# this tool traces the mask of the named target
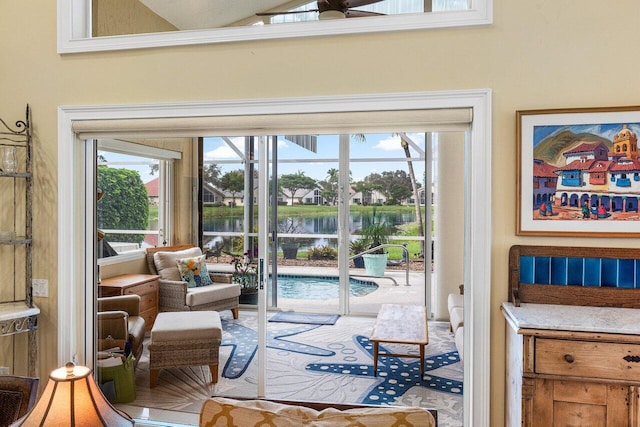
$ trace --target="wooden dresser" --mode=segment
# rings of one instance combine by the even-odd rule
[[[145,320],[145,330],[150,332],[158,313],[158,303],[159,299],[158,294],[159,284],[158,280],[160,276],[156,275],[142,274],[127,274],[103,279],[98,288],[99,297],[105,297],[121,295],[135,294],[141,296],[140,309],[140,314]]]
[[[519,246],[512,248],[510,256],[510,301],[502,304],[502,310],[507,323],[507,372],[505,426],[607,426],[611,427],[640,426],[640,273],[640,249],[545,247]]]

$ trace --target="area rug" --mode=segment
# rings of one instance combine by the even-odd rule
[[[335,325],[320,325],[269,323],[267,330],[267,360],[266,397],[275,399],[319,401],[323,402],[385,404],[426,407],[438,410],[439,426],[462,426],[463,386],[462,364],[456,350],[446,322],[429,322],[429,344],[426,348],[425,373],[421,379],[419,362],[415,359],[380,356],[377,377],[373,375],[372,344],[367,340],[374,323],[374,318],[339,317]],[[257,317],[254,312],[243,312],[237,321],[222,313],[223,341],[220,350],[220,377],[217,384],[212,384],[208,367],[173,368],[160,370],[158,387],[149,390],[148,354],[146,348],[136,370],[136,399],[131,405],[187,412],[198,413],[204,400],[211,396],[254,397],[258,395]],[[418,353],[418,346],[386,345],[384,350],[398,353]]]
[[[272,322],[303,324],[326,325],[334,325],[338,319],[339,315],[326,314],[304,313],[285,311],[279,311],[267,321]]]

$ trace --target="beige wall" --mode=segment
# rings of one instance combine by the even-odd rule
[[[56,109],[59,105],[140,103],[322,95],[491,88],[493,92],[493,128],[492,179],[493,239],[492,243],[491,426],[502,426],[504,395],[504,324],[498,307],[507,296],[507,250],[513,244],[638,246],[638,239],[552,238],[515,237],[516,170],[515,111],[519,109],[632,105],[638,104],[640,58],[634,54],[640,5],[636,0],[563,2],[542,0],[518,1],[494,0],[494,24],[483,28],[418,31],[306,39],[265,41],[59,56],[56,52],[56,1],[34,0],[27,2],[3,2],[0,17],[0,116],[11,121],[22,118],[25,102],[33,107],[35,158],[34,276],[50,280],[50,297],[36,299],[43,312],[40,321],[40,348],[47,349],[39,363],[41,377],[56,367],[56,269],[58,240],[66,237],[57,235],[57,140]]]

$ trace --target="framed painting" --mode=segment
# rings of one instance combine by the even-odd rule
[[[595,108],[517,111],[517,207],[517,235],[640,237],[640,154],[638,150],[638,136],[640,132],[640,107],[615,107],[611,108]]]

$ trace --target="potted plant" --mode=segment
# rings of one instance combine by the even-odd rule
[[[377,214],[375,207],[370,222],[362,231],[363,238],[369,243],[369,249],[378,248],[370,253],[362,255],[366,271],[368,275],[376,276],[380,276],[384,275],[385,268],[387,264],[388,254],[384,248],[380,248],[379,246],[389,243],[389,236],[394,232],[395,227],[388,225],[385,221],[380,219]]]
[[[231,263],[234,267],[234,272],[232,276],[233,282],[240,284],[241,288],[240,303],[245,304],[257,304],[258,300],[257,266],[251,263],[247,251],[241,256],[232,254],[232,258]]]
[[[284,242],[281,244],[281,248],[283,253],[283,258],[286,259],[297,259],[297,254],[299,247],[299,243],[295,242]]]
[[[353,261],[355,268],[364,268],[364,259],[360,256],[355,256],[367,250],[370,246],[366,238],[358,238],[358,239],[351,241],[349,246],[351,255],[354,256]]]
[[[287,218],[278,225],[278,232],[286,234],[293,234],[302,233],[304,230],[301,220],[296,218]],[[297,259],[297,253],[300,245],[298,241],[294,238],[287,241],[283,241],[280,246],[282,250],[284,259]]]

